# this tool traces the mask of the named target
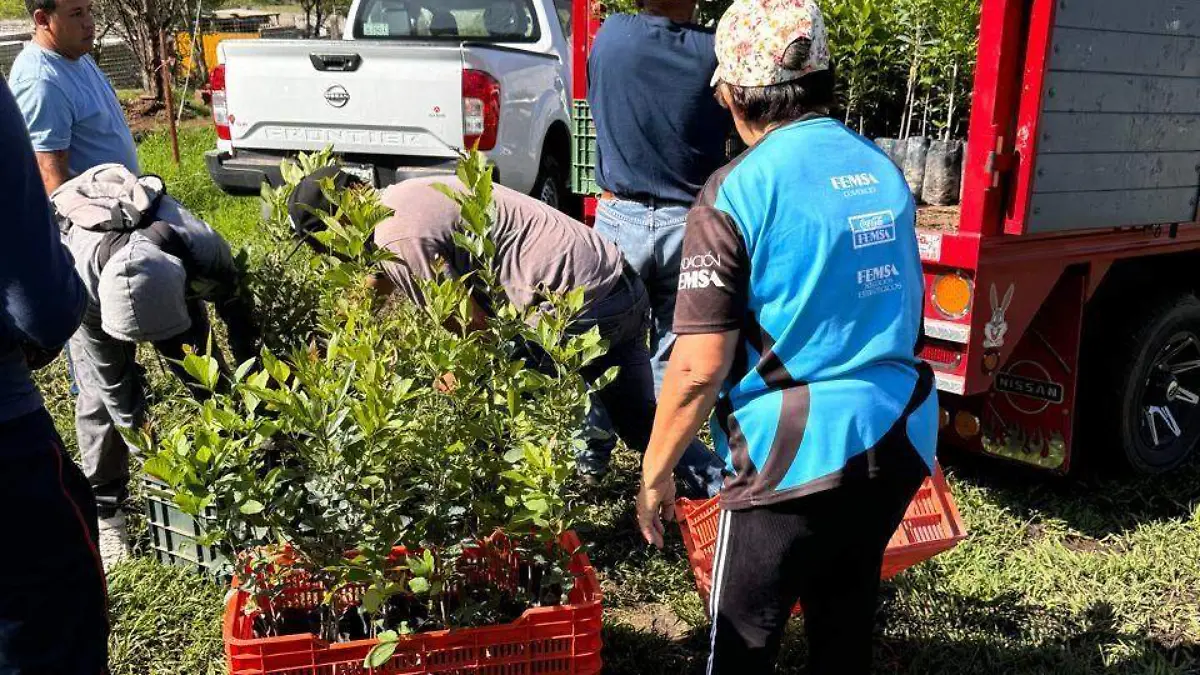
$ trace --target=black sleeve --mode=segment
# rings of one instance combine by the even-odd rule
[[[696,334],[724,332],[741,328],[746,310],[749,281],[749,261],[746,247],[737,227],[730,215],[712,206],[699,203],[689,213],[683,247],[674,320],[674,332],[678,334]]]

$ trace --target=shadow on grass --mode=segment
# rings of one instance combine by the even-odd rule
[[[1097,603],[1081,614],[1069,616],[1042,608],[1022,606],[1016,596],[1005,596],[986,602],[960,597],[941,597],[926,606],[931,611],[956,613],[949,621],[940,616],[936,629],[915,620],[911,612],[899,612],[892,601],[884,606],[875,642],[875,673],[969,675],[1015,674],[1116,675],[1149,673],[1160,674],[1192,674],[1200,672],[1200,648],[1194,645],[1173,646],[1118,631],[1112,608]],[[705,672],[708,649],[708,627],[699,626],[677,640],[619,623],[605,628],[605,673],[616,675],[651,673],[694,675]],[[801,619],[791,622],[780,655],[778,673],[805,673],[806,648]],[[1068,635],[1057,631],[1065,624],[1074,626]],[[890,621],[889,617],[905,616],[902,621]]]
[[[1200,458],[1163,476],[1148,477],[1086,468],[1064,477],[1015,466],[985,457],[946,451],[939,455],[956,480],[991,490],[993,499],[1022,519],[1045,516],[1061,519],[1071,527],[1092,538],[1100,539],[1111,534],[1120,534],[1143,524],[1189,517],[1200,503]]]

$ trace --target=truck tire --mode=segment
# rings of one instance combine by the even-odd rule
[[[1125,467],[1146,475],[1166,473],[1189,459],[1200,436],[1200,299],[1190,293],[1170,296],[1157,303],[1145,303],[1145,309],[1138,310],[1134,304],[1120,303],[1123,309],[1109,305],[1103,324],[1088,332],[1089,342],[1081,375],[1082,413],[1077,424],[1089,446],[1107,447],[1109,457]]]
[[[564,210],[568,203],[567,196],[566,180],[558,159],[552,155],[547,153],[542,157],[537,178],[531,195],[535,198],[556,209]]]

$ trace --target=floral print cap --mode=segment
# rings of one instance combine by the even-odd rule
[[[810,73],[828,69],[830,59],[826,32],[821,12],[814,0],[735,0],[720,20],[716,33],[715,47],[718,63],[712,82],[713,87],[722,81],[735,86],[750,87],[766,86],[792,81]],[[811,45],[808,56],[800,70],[787,69],[781,65],[785,51],[795,40],[809,38]]]

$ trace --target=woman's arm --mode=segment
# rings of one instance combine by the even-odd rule
[[[681,335],[677,338],[665,376],[656,414],[651,439],[643,461],[643,481],[637,504],[639,527],[647,541],[661,548],[663,531],[662,518],[673,519],[674,487],[672,473],[681,456],[711,412],[734,360],[739,331],[733,330],[720,333]]]

